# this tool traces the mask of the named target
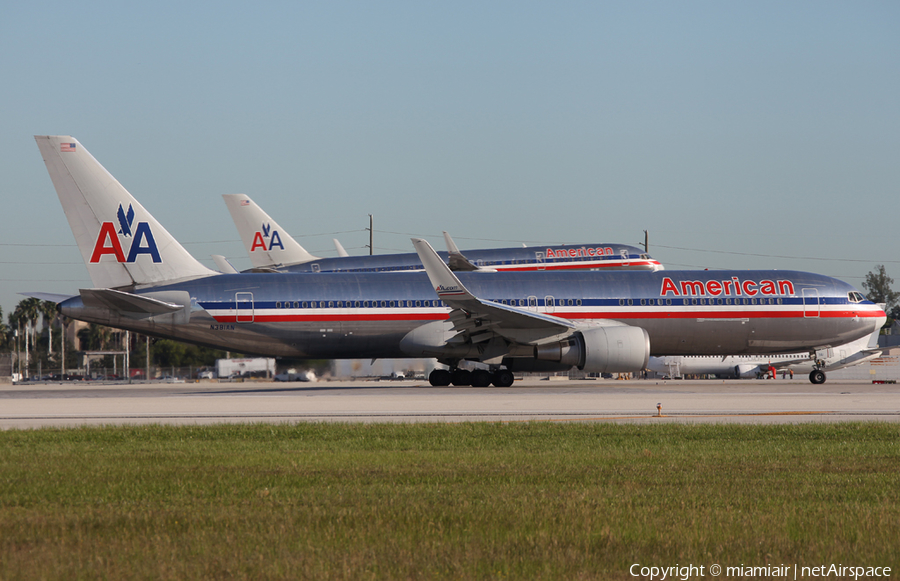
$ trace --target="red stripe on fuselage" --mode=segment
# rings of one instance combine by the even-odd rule
[[[628,267],[641,266],[659,266],[659,262],[653,262],[640,260],[638,261],[599,262],[594,263],[590,262],[555,264],[551,263],[547,264],[534,264],[512,267],[508,267],[501,265],[496,265],[495,269],[499,271],[508,272],[522,272],[542,270],[581,270],[590,269],[609,268],[613,269],[620,268],[627,263]]]
[[[760,319],[775,318],[784,319],[795,318],[799,319],[814,318],[874,318],[882,315],[875,311],[821,311],[817,317],[805,315],[803,309],[790,311],[676,311],[650,312],[628,311],[586,312],[565,312],[541,313],[574,321],[598,319],[661,319]],[[445,320],[449,317],[448,313],[383,313],[361,314],[342,313],[298,314],[268,314],[257,312],[253,314],[255,322],[331,322],[354,321],[426,321]],[[235,315],[213,316],[218,323],[237,323]],[[241,314],[242,319],[251,315]]]

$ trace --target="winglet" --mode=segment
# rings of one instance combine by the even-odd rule
[[[462,254],[458,247],[450,236],[448,232],[444,231],[443,233],[448,252],[448,260],[450,269],[454,271],[477,271],[482,269],[474,264]]]
[[[424,239],[412,238],[412,241],[434,289],[439,297],[447,303],[462,300],[475,300],[475,296],[471,294],[457,277],[443,261],[428,242]]]
[[[34,136],[94,285],[101,288],[120,287],[208,276],[216,274],[193,258],[156,220],[79,142],[70,136]]]
[[[231,264],[224,255],[212,255],[211,256],[219,271],[225,274],[237,274],[239,273]]]
[[[321,258],[311,254],[298,243],[249,197],[243,194],[224,194],[223,197],[251,260],[253,267],[257,269],[269,269],[287,265],[309,262]]]
[[[460,250],[451,237],[447,231],[443,231],[443,234],[448,251],[448,253],[453,254],[461,254]]]

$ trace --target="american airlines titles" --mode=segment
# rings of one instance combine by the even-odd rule
[[[614,254],[612,247],[605,247],[590,248],[582,247],[580,248],[565,248],[555,250],[551,248],[547,248],[545,255],[548,258],[562,258],[571,257],[571,258],[588,256],[593,257],[610,255]]]
[[[697,296],[701,295],[716,296],[735,296],[778,295],[795,295],[793,282],[789,280],[762,280],[758,282],[751,280],[743,280],[735,276],[727,280],[690,281],[686,280],[676,282],[668,277],[664,277],[661,284],[660,296]]]

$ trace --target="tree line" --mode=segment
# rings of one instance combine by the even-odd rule
[[[65,357],[65,370],[82,368],[82,355],[87,351],[130,351],[131,368],[144,368],[146,361],[147,337],[136,333],[129,333],[129,344],[125,345],[125,331],[91,323],[77,333],[81,349],[77,351],[71,341],[66,340],[66,331],[72,320],[58,312],[56,303],[35,298],[27,298],[20,301],[4,322],[2,307],[0,307],[0,352],[18,353],[23,375],[27,377],[37,374],[39,370],[43,374],[58,373]],[[167,339],[149,338],[150,363],[154,367],[191,367],[214,366],[216,360],[226,356],[226,352]],[[93,365],[104,367],[114,367],[110,354]]]

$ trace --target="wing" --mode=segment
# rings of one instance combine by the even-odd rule
[[[650,349],[649,336],[644,329],[609,320],[596,320],[586,324],[478,298],[468,290],[425,240],[413,239],[414,245],[437,295],[451,308],[449,320],[427,324],[415,330],[404,338],[415,352],[448,360],[466,358],[489,364],[501,364],[506,357],[523,357],[581,369],[590,372],[639,371],[648,363]],[[433,340],[440,335],[441,341]],[[433,324],[438,328],[428,329]]]
[[[474,343],[489,340],[495,334],[516,343],[531,343],[574,331],[577,325],[568,320],[477,298],[462,283],[437,254],[428,242],[422,239],[413,239],[414,245],[438,297],[452,309],[449,318],[455,331]]]

